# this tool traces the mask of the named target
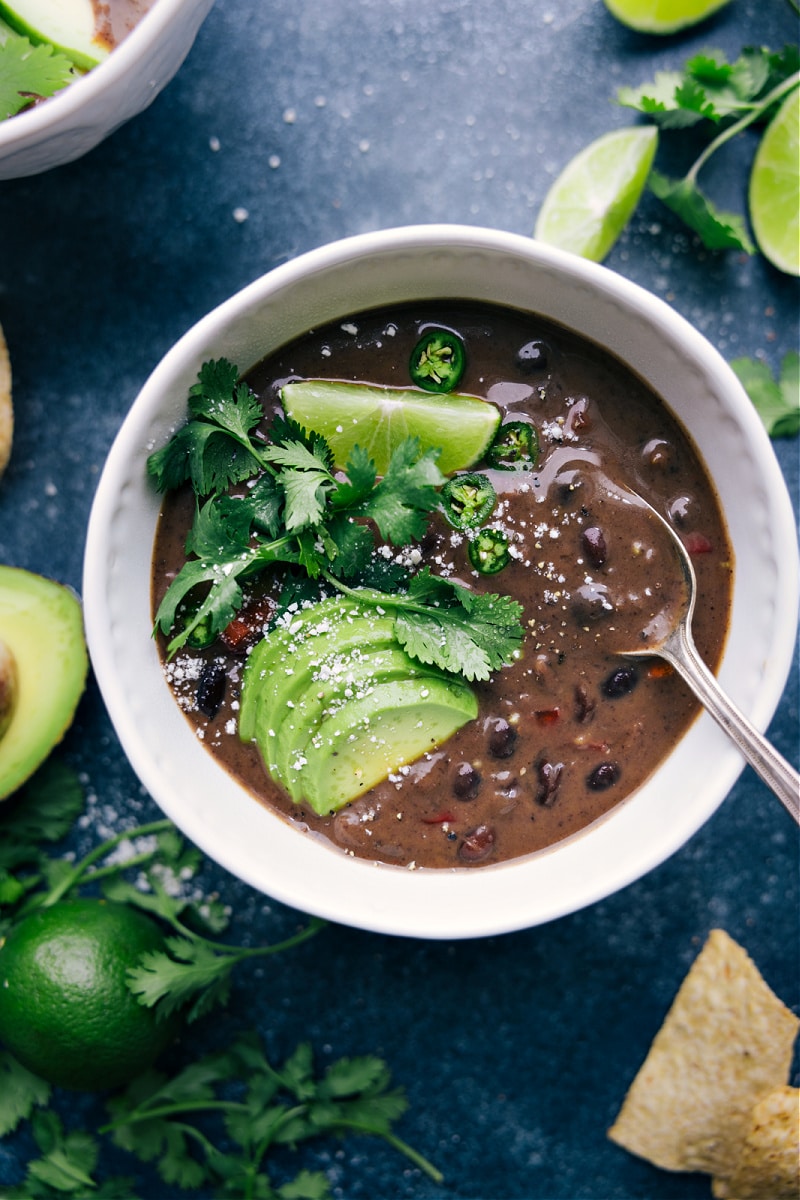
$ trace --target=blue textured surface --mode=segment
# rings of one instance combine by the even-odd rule
[[[711,44],[734,56],[744,44],[780,46],[798,35],[789,4],[735,0],[712,21],[682,37],[654,40],[625,31],[598,1],[441,0],[219,0],[178,76],[148,110],[80,162],[40,177],[0,184],[0,318],[12,356],[17,429],[13,460],[0,488],[0,560],[79,585],[86,524],[98,473],[118,426],[144,380],[170,344],[210,308],[272,266],[339,236],[403,223],[454,221],[529,233],[552,177],[591,138],[636,119],[611,101],[616,86],[646,80]],[[684,974],[711,927],[722,926],[748,950],[778,995],[798,1011],[798,841],[790,818],[748,768],[719,811],[683,850],[649,876],[599,905],[541,928],[474,943],[423,943],[335,928],[264,967],[241,967],[228,1015],[195,1028],[183,1053],[220,1043],[233,1029],[255,1022],[277,1059],[307,1037],[325,1058],[372,1052],[383,1054],[412,1103],[400,1133],[443,1169],[446,1185],[437,1187],[384,1145],[361,1139],[302,1153],[304,1164],[328,1170],[335,1197],[434,1200],[513,1200],[708,1197],[708,1179],[658,1172],[611,1144],[604,1136]],[[798,343],[798,284],[756,257],[703,253],[653,197],[646,198],[606,264],[665,298],[694,323],[725,356],[764,354],[773,367]],[[63,750],[86,780],[94,835],[157,814],[124,760],[93,684]],[[232,940],[277,940],[296,917],[208,864],[203,881],[234,908]],[[704,180],[725,207],[742,209],[754,138],[746,134],[716,157]],[[798,759],[798,674],[796,666],[769,734],[786,756]],[[18,1181],[33,1144],[26,1129],[0,1143],[0,1187]],[[58,1103],[69,1122],[91,1128],[104,1120],[100,1100],[62,1096]],[[774,444],[794,500],[798,495],[798,445],[795,439]],[[162,1200],[170,1190],[140,1171],[137,1194]],[[108,1162],[113,1173],[130,1172],[130,1162]]]

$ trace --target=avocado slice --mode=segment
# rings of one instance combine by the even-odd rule
[[[321,695],[330,697],[351,680],[360,660],[375,651],[397,646],[392,619],[385,618],[368,623],[359,620],[354,628],[347,625],[295,645],[292,650],[270,655],[262,667],[261,680],[269,680],[269,686],[262,686],[257,708],[254,735],[264,749],[263,734],[269,730],[274,735],[283,724],[294,716],[305,700]]]
[[[321,722],[354,700],[372,693],[376,685],[402,679],[446,678],[436,668],[424,667],[409,656],[392,637],[383,644],[375,644],[356,656],[331,654],[317,665],[322,669],[332,660],[333,669],[327,682],[311,678],[296,701],[292,701],[284,707],[281,718],[271,723],[268,732],[273,735],[267,740],[258,739],[269,769],[278,776],[294,799],[304,795],[304,771],[302,765],[305,747]]]
[[[357,630],[354,644],[362,645],[371,640],[372,631],[377,641],[380,635],[374,627],[376,622],[390,620],[371,606],[361,605],[345,597],[330,597],[289,616],[285,622],[272,629],[250,652],[243,675],[238,726],[241,741],[252,741],[256,734],[256,725],[261,704],[278,692],[283,693],[282,683],[287,683],[291,692],[285,699],[275,700],[275,707],[286,703],[296,689],[293,682],[302,678],[302,663],[308,661],[308,655],[319,657],[323,646],[331,644],[329,634],[344,642],[352,629]]]
[[[462,725],[477,716],[477,700],[471,688],[461,679],[412,659],[396,640],[393,612],[358,603],[348,598],[332,597],[299,611],[273,630],[251,651],[244,673],[239,718],[239,738],[257,742],[268,774],[284,786],[294,803],[309,802],[321,815],[334,811],[372,786],[393,770],[417,758],[452,735]]]
[[[15,33],[27,38],[33,45],[48,44],[71,60],[77,67],[87,70],[97,66],[111,51],[107,41],[97,34],[94,5],[91,0],[59,0],[58,4],[50,0],[0,0],[0,16]]]
[[[319,815],[327,815],[355,799],[395,770],[418,759],[426,752],[442,744],[465,723],[478,715],[478,701],[471,688],[457,679],[418,678],[394,680],[377,685],[369,695],[345,705],[335,714],[320,724],[305,747],[302,796]]]
[[[5,716],[0,722],[0,799],[10,796],[41,764],[69,727],[86,683],[88,661],[80,602],[71,590],[51,580],[18,568],[0,566],[0,640],[6,648],[0,673],[10,696],[5,705]]]

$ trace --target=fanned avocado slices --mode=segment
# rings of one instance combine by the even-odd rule
[[[393,613],[334,597],[303,610],[268,634],[251,653],[244,676],[239,724],[240,738],[257,742],[267,771],[297,805],[308,803],[320,816],[337,810],[396,770],[411,763],[450,737],[461,725],[477,716],[477,700],[471,688],[461,679],[412,659],[395,639]]]

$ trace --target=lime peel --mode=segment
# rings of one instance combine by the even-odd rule
[[[796,87],[784,100],[763,135],[755,155],[749,183],[748,202],[751,222],[756,241],[762,253],[778,269],[790,275],[800,276],[800,87]]]
[[[603,0],[609,12],[625,26],[638,32],[662,35],[673,33],[700,23],[728,4],[731,0]]]

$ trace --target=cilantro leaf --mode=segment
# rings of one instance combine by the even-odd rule
[[[143,955],[136,967],[129,968],[127,974],[130,991],[147,1007],[158,1005],[159,1014],[166,1016],[185,1008],[185,1019],[190,1022],[202,1016],[217,1004],[226,1004],[230,990],[230,976],[238,958],[235,954],[221,955],[201,941],[177,936],[166,939],[167,951],[150,951]]]
[[[172,490],[189,480],[200,497],[219,493],[231,485],[247,479],[262,462],[252,432],[265,416],[258,399],[244,383],[237,382],[238,370],[225,359],[206,361],[200,369],[198,380],[189,390],[189,408],[193,419],[176,431],[165,445],[151,454],[147,461],[147,470],[159,491]]]
[[[793,351],[786,354],[782,360],[779,377],[776,381],[767,363],[760,360],[744,357],[735,359],[730,364],[752,401],[761,418],[768,433],[772,438],[793,436],[800,432],[800,353]]]
[[[52,756],[11,800],[4,803],[0,812],[0,867],[13,868],[24,863],[32,863],[38,860],[42,842],[56,842],[65,837],[84,807],[83,790],[73,769]]]
[[[622,86],[617,92],[617,103],[650,115],[664,129],[679,129],[694,125],[703,120],[718,124],[729,118],[735,118],[753,110],[766,94],[789,78],[798,68],[797,48],[787,46],[782,53],[774,54],[764,47],[746,47],[733,63],[729,63],[722,51],[707,51],[689,58],[681,70],[657,72],[653,80],[637,87]],[[758,119],[766,119],[765,114],[758,114]]]
[[[242,444],[234,440],[227,431],[207,422],[196,420],[178,429],[166,445],[149,456],[146,468],[160,492],[172,490],[191,480],[199,495],[203,496],[222,491],[228,486],[246,479],[253,471],[252,456]]]
[[[388,594],[368,588],[350,588],[328,575],[329,580],[341,591],[367,604],[379,605],[395,613],[394,630],[398,640],[408,654],[420,661],[463,676],[468,680],[487,680],[492,673],[508,663],[520,646],[524,633],[521,622],[522,606],[508,595],[474,593],[465,586],[432,574],[426,566],[411,578],[407,591]]]
[[[226,359],[206,361],[201,367],[197,382],[189,388],[189,409],[194,417],[204,417],[243,442],[247,442],[251,431],[263,419],[263,411],[259,402],[249,387],[238,379],[238,369]]]
[[[35,1140],[43,1156],[28,1163],[29,1177],[59,1192],[72,1194],[94,1189],[95,1183],[91,1176],[97,1164],[99,1149],[95,1138],[81,1131],[65,1132],[59,1117],[51,1110],[35,1113],[32,1119],[32,1129]]]
[[[399,546],[422,537],[427,527],[427,515],[437,508],[439,501],[437,489],[446,480],[437,466],[439,451],[431,450],[421,453],[419,439],[404,439],[392,455],[385,474],[372,490],[350,506],[349,511],[353,517],[368,517],[374,521],[382,537],[393,544]],[[336,505],[336,494],[332,501]]]
[[[225,1052],[208,1055],[170,1081],[158,1072],[148,1071],[107,1103],[112,1122],[99,1132],[111,1132],[115,1143],[146,1161],[155,1161],[163,1179],[185,1186],[198,1186],[205,1179],[216,1178],[222,1182],[222,1196],[315,1197],[328,1195],[319,1176],[302,1170],[292,1182],[274,1190],[263,1164],[272,1146],[293,1146],[312,1138],[351,1131],[381,1137],[439,1183],[442,1177],[433,1165],[395,1135],[392,1125],[408,1108],[402,1089],[392,1088],[387,1064],[372,1055],[333,1062],[320,1078],[315,1073],[311,1045],[302,1042],[278,1069],[269,1062],[256,1033],[240,1035]],[[225,1153],[190,1122],[201,1111],[222,1115],[227,1142]],[[190,1140],[204,1157],[202,1162],[191,1153]]]
[[[657,171],[652,170],[648,181],[651,191],[699,235],[704,245],[710,250],[739,249],[749,254],[754,253],[755,248],[748,234],[743,218],[739,215],[720,211],[688,176],[678,180],[671,179]]]
[[[682,73],[674,71],[657,72],[652,82],[635,88],[626,86],[619,88],[617,94],[617,102],[624,107],[628,107],[652,117],[662,129],[680,129],[692,126],[705,119],[714,121],[719,119],[721,115],[702,87],[693,80],[685,78]]]
[[[0,1139],[13,1131],[21,1121],[29,1118],[36,1107],[43,1107],[48,1103],[52,1089],[49,1084],[30,1072],[7,1052],[0,1050]]]
[[[0,40],[0,122],[27,108],[36,97],[48,98],[77,78],[72,64],[67,57],[56,52],[52,46],[44,44],[34,46],[27,38],[12,34],[4,41]]]

